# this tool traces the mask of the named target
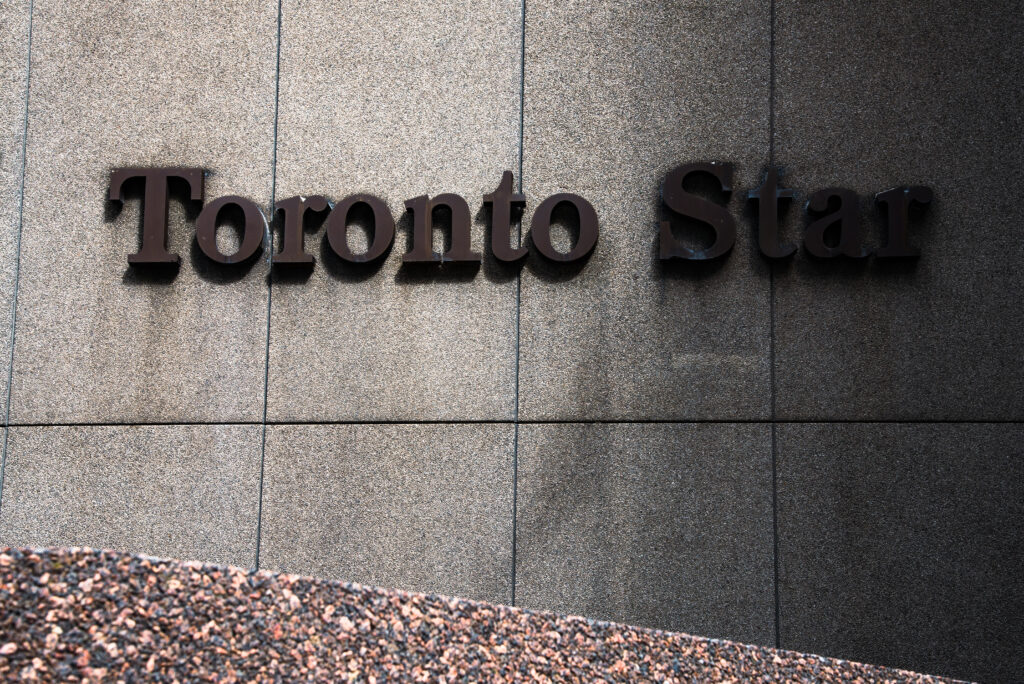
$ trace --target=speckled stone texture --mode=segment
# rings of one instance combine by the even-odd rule
[[[512,472],[513,426],[507,424],[417,425],[304,425],[267,427],[260,564],[264,568],[503,602],[511,602],[512,552]]]
[[[763,425],[564,424],[520,426],[518,474],[516,605],[759,643],[774,642],[770,427]]]
[[[1024,506],[1024,427],[1017,425],[804,424],[779,426],[778,478],[781,646],[990,682],[1019,680],[1024,664],[1024,628],[1021,621],[1024,592],[1024,541],[1021,534]]]
[[[604,0],[582,3],[541,0],[527,7],[523,187],[528,201],[527,218],[542,199],[556,192],[578,192],[596,207],[601,231],[596,251],[576,275],[537,263],[523,271],[520,376],[520,416],[525,419],[557,420],[628,419],[767,418],[769,413],[769,279],[749,230],[738,224],[735,250],[724,262],[662,266],[656,257],[661,183],[667,171],[688,161],[715,160],[738,164],[733,190],[755,185],[768,153],[770,7],[764,1],[651,3]],[[736,213],[743,207],[741,192],[734,191],[730,207]],[[707,244],[699,234],[680,233],[694,245]]]
[[[318,193],[337,200],[356,193],[370,193],[385,199],[398,225],[393,249],[381,266],[355,269],[323,253],[325,228],[306,237],[307,249],[318,261],[312,274],[275,277],[270,352],[269,417],[278,420],[511,420],[515,406],[516,273],[488,259],[480,268],[402,268],[401,256],[407,251],[408,221],[403,201],[424,194],[457,193],[466,199],[472,212],[473,249],[487,254],[482,196],[497,187],[503,171],[518,169],[520,54],[520,4],[509,0],[382,3],[374,1],[301,3],[287,0],[283,3],[277,198]],[[349,241],[355,251],[364,251],[365,238],[357,228]],[[435,229],[435,251],[441,251],[441,229]]]
[[[910,232],[922,255],[915,263],[815,263],[803,254],[776,275],[776,374],[778,417],[819,420],[842,419],[1021,419],[1024,415],[1024,381],[1021,292],[1024,283],[1024,244],[1019,233],[1024,213],[1019,197],[1024,156],[1022,81],[1024,66],[1017,49],[1024,37],[1024,15],[1004,2],[915,1],[894,6],[883,2],[829,3],[798,1],[777,4],[776,160],[786,168],[786,183],[803,193],[790,213],[790,239],[803,232],[800,211],[809,191],[838,184],[863,194],[863,215],[871,218],[870,243],[881,244],[881,232],[871,199],[875,193],[897,185],[930,185],[936,200]]]
[[[188,559],[251,566],[255,562],[260,466],[261,427],[257,425],[232,426],[152,426],[10,427],[0,513],[0,545],[88,545]]]
[[[9,436],[0,495],[0,544],[98,546],[431,591],[768,644],[780,619],[782,645],[997,681],[1023,672],[1020,426],[947,422],[1021,420],[1024,406],[1019,181],[1023,167],[1021,12],[1010,3],[687,1],[525,0],[254,0],[196,1],[16,0],[0,9],[0,416],[5,416],[13,292],[18,294]],[[170,243],[184,263],[173,281],[127,269],[138,242],[141,201],[106,202],[110,169],[123,165],[197,165],[207,169],[206,199],[241,193],[268,210],[276,196],[377,194],[399,222],[394,249],[375,268],[345,266],[324,249],[325,228],[311,225],[304,244],[318,261],[312,271],[271,270],[266,259],[233,277],[211,267],[193,245],[194,209],[172,199]],[[869,195],[904,182],[932,186],[937,198],[911,238],[924,252],[916,263],[816,263],[804,253],[772,267],[759,255],[744,202],[772,153],[798,197],[785,218],[785,239],[799,240],[806,194],[823,186],[848,186],[863,194],[871,244],[882,235]],[[506,169],[522,173],[527,228],[537,205],[552,192],[579,192],[597,207],[602,235],[589,262],[562,270],[532,254],[521,271],[493,261],[482,202]],[[698,160],[733,161],[738,240],[728,259],[709,264],[661,264],[657,258],[660,182],[675,165]],[[473,215],[473,247],[487,257],[478,269],[401,267],[410,231],[405,199],[450,192],[464,195]],[[546,616],[523,660],[479,660],[471,676],[568,667],[577,678],[642,679],[632,656],[595,665],[546,633],[562,624]],[[334,663],[345,654],[299,631],[274,661],[260,640],[200,664],[284,678],[290,649]],[[793,673],[785,656],[721,646],[779,678]],[[574,621],[603,659],[620,632]],[[685,666],[669,642],[662,643],[666,677],[710,672]],[[778,462],[778,548],[773,544],[773,441]],[[714,668],[719,651],[696,650],[694,668]],[[305,628],[295,615],[249,630]],[[775,614],[775,557],[781,565],[781,617]],[[19,282],[14,281],[17,226],[22,225]],[[24,140],[27,146],[23,224],[20,188]],[[692,245],[707,238],[676,227]],[[34,6],[29,74],[29,7]]]
[[[389,681],[569,681],[698,681],[907,682],[925,683],[949,681],[914,673],[759,647],[454,599],[233,569],[82,550],[59,551],[4,549],[0,557],[0,677],[27,679],[150,681],[212,680],[219,681],[342,681],[375,683]]]
[[[34,9],[29,135],[11,420],[16,423],[91,422],[259,421],[262,411],[268,287],[258,269],[235,282],[226,282],[194,254],[192,221],[185,221],[185,207],[172,201],[170,246],[184,261],[176,280],[152,282],[128,271],[127,256],[138,248],[140,199],[129,200],[120,212],[107,199],[110,169],[120,166],[199,166],[208,169],[207,199],[227,194],[241,194],[266,207],[270,199],[274,101],[276,1],[244,0],[197,4],[188,0],[153,3],[112,3],[100,0],[35,0]]]
[[[14,286],[15,281],[16,245],[20,219],[26,85],[29,42],[29,0],[0,3],[0,24],[3,28],[4,40],[0,41],[0,415],[6,415]]]

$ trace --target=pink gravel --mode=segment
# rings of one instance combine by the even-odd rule
[[[944,682],[952,680],[787,651],[445,597],[404,592],[280,574],[141,557],[116,552],[81,549],[28,550],[0,548],[0,678],[27,680],[98,681],[240,681],[324,680],[373,683],[392,682],[564,681],[568,682],[683,681]]]

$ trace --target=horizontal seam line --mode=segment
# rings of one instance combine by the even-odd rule
[[[494,424],[513,425],[517,423],[526,425],[595,424],[759,424],[765,425],[780,424],[901,424],[914,425],[945,424],[974,424],[1015,425],[1024,424],[1024,420],[1000,419],[796,419],[789,420],[751,419],[549,419],[545,420],[483,419],[377,420],[361,420],[313,421],[266,421],[266,425],[430,425],[456,424],[463,425],[482,424]],[[150,421],[128,422],[36,422],[10,423],[2,427],[16,428],[23,427],[95,427],[168,426],[264,425],[261,421],[226,421]]]

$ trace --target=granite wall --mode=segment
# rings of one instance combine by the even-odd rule
[[[1022,16],[1017,3],[754,1],[476,1],[276,0],[184,1],[15,0],[0,4],[0,328],[0,416],[4,416],[0,544],[94,546],[309,574],[547,609],[989,681],[1012,680],[1024,669],[1024,388],[1020,180],[1024,168]],[[380,267],[352,269],[332,257],[314,220],[304,240],[318,262],[311,271],[272,271],[266,259],[230,273],[206,261],[192,239],[196,205],[171,201],[169,247],[183,257],[176,276],[127,267],[138,244],[141,198],[107,201],[110,170],[122,166],[205,167],[207,198],[243,194],[265,208],[292,195],[374,193],[387,201],[400,228],[394,249]],[[744,199],[772,163],[798,195],[783,217],[783,238],[800,241],[807,194],[825,186],[849,187],[860,194],[869,245],[883,240],[872,194],[898,184],[928,185],[936,198],[912,229],[917,261],[763,259]],[[602,230],[597,249],[581,268],[556,268],[532,254],[521,269],[496,261],[486,247],[490,219],[481,202],[510,169],[527,197],[524,228],[543,197],[575,191],[594,203]],[[713,264],[658,263],[659,184],[672,167],[699,159],[734,162],[737,172],[729,205],[741,227],[733,253]],[[475,248],[487,255],[479,269],[402,267],[408,229],[404,200],[448,191],[469,199]]]

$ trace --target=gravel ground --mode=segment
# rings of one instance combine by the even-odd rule
[[[828,658],[431,595],[416,594],[294,576],[164,560],[89,549],[50,550],[0,549],[0,678],[79,681],[294,680],[455,682],[460,681],[765,681],[928,682],[952,681]]]

